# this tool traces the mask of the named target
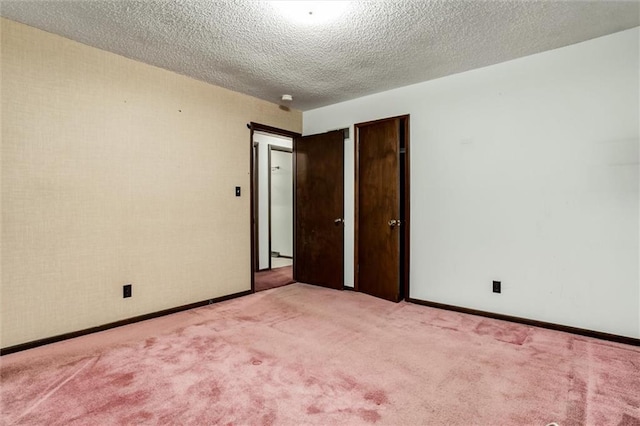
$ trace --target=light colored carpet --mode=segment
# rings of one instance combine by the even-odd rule
[[[640,348],[405,303],[394,304],[358,293],[325,289],[301,284],[292,284],[241,298],[1,357],[2,424],[174,424],[297,425],[301,424],[476,425],[545,425],[553,421],[561,425],[637,425],[640,417]]]

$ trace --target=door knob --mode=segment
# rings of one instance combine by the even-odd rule
[[[340,218],[336,218],[334,221],[334,223],[336,226],[344,223],[344,219]]]
[[[401,226],[401,220],[397,219],[392,219],[388,221],[388,225],[392,228],[394,228],[396,226]]]

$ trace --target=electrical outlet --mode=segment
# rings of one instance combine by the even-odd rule
[[[493,292],[496,293],[501,293],[501,281],[493,281]]]
[[[127,284],[123,286],[123,298],[128,298],[132,297],[132,284]]]

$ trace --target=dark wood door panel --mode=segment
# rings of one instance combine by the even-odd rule
[[[338,289],[343,289],[344,251],[343,237],[344,231],[343,222],[344,186],[343,181],[344,159],[344,139],[342,130],[297,138],[294,146],[295,176],[295,230],[294,279],[300,282]]]
[[[400,227],[389,222],[400,219],[400,180],[399,167],[400,119],[392,119],[366,124],[358,128],[358,158],[357,193],[358,211],[357,274],[358,289],[363,292],[392,301],[397,301],[399,296],[400,274]]]

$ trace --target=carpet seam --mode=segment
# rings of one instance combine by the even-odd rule
[[[15,421],[17,422],[30,413],[42,403],[48,399],[70,381],[74,378],[92,362],[97,363],[99,357],[87,360],[87,362],[70,376],[57,386],[42,397],[23,412]]]

